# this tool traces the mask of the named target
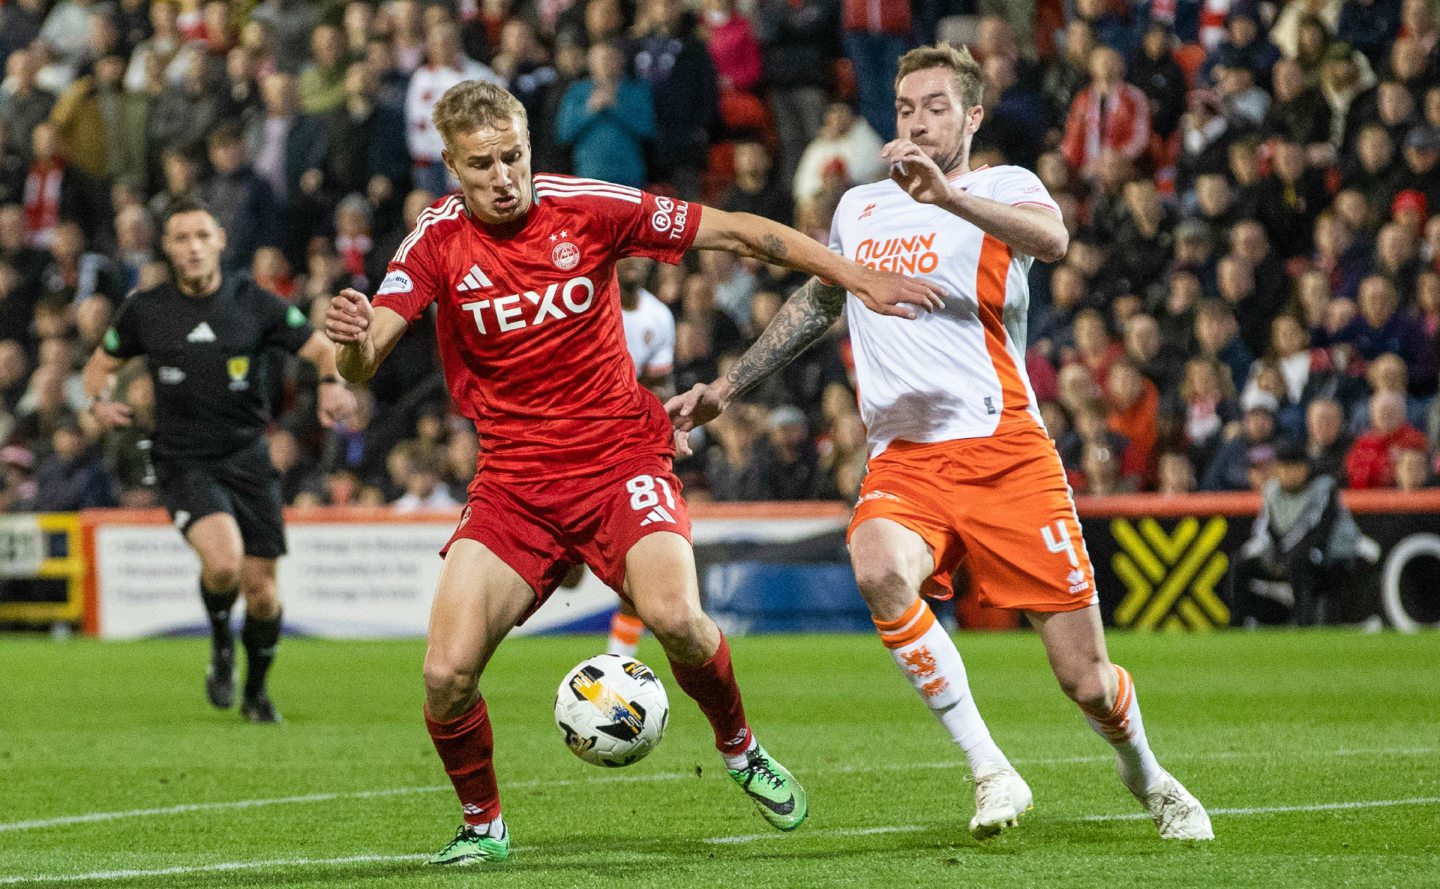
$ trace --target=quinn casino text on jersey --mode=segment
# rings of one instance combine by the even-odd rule
[[[904,274],[927,274],[935,271],[939,263],[939,257],[935,248],[938,232],[932,232],[910,236],[863,240],[857,245],[854,260],[870,268]]]

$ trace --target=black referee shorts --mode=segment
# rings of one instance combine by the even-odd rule
[[[235,518],[242,536],[244,555],[262,558],[277,558],[287,553],[282,511],[283,505],[279,476],[270,461],[265,439],[260,439],[227,457],[212,460],[156,459],[155,467],[160,497],[176,526],[184,533],[197,520],[213,513],[226,512]]]

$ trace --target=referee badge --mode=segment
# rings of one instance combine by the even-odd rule
[[[248,356],[237,356],[227,359],[227,372],[230,378],[229,390],[234,391],[243,391],[249,388],[248,374],[250,367],[250,360]]]

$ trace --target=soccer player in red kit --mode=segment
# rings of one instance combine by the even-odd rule
[[[466,508],[450,541],[432,609],[424,671],[427,727],[460,799],[464,822],[454,839],[431,860],[438,864],[504,860],[510,848],[492,762],[492,729],[478,679],[501,639],[549,596],[572,563],[582,561],[632,604],[668,654],[676,682],[704,711],[731,776],[771,824],[784,831],[799,827],[808,810],[802,786],[756,740],[746,719],[726,640],[700,606],[688,515],[671,464],[675,449],[670,422],[660,402],[637,383],[625,344],[614,265],[623,256],[639,255],[674,264],[690,248],[729,250],[817,274],[848,287],[873,311],[910,317],[941,302],[934,286],[856,265],[792,229],[746,214],[732,214],[596,180],[532,174],[524,106],[501,87],[468,81],[448,90],[434,109],[433,119],[447,146],[444,159],[463,191],[433,204],[397,251],[372,304],[359,291],[343,290],[327,309],[326,332],[337,342],[340,373],[356,383],[368,379],[411,322],[436,302],[441,357],[452,399],[475,423],[482,445]]]

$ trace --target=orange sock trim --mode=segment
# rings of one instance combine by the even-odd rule
[[[935,616],[922,599],[918,599],[899,619],[892,621],[874,621],[883,644],[889,649],[898,649],[916,641],[933,627],[936,621]]]
[[[636,616],[627,615],[617,612],[612,618],[610,633],[614,638],[628,645],[638,644],[643,634],[644,628],[643,621]]]
[[[1131,734],[1128,718],[1128,711],[1134,699],[1134,688],[1133,681],[1128,671],[1116,664],[1112,664],[1116,672],[1117,680],[1117,690],[1115,702],[1110,711],[1104,714],[1089,713],[1107,737],[1116,742],[1128,740]]]

